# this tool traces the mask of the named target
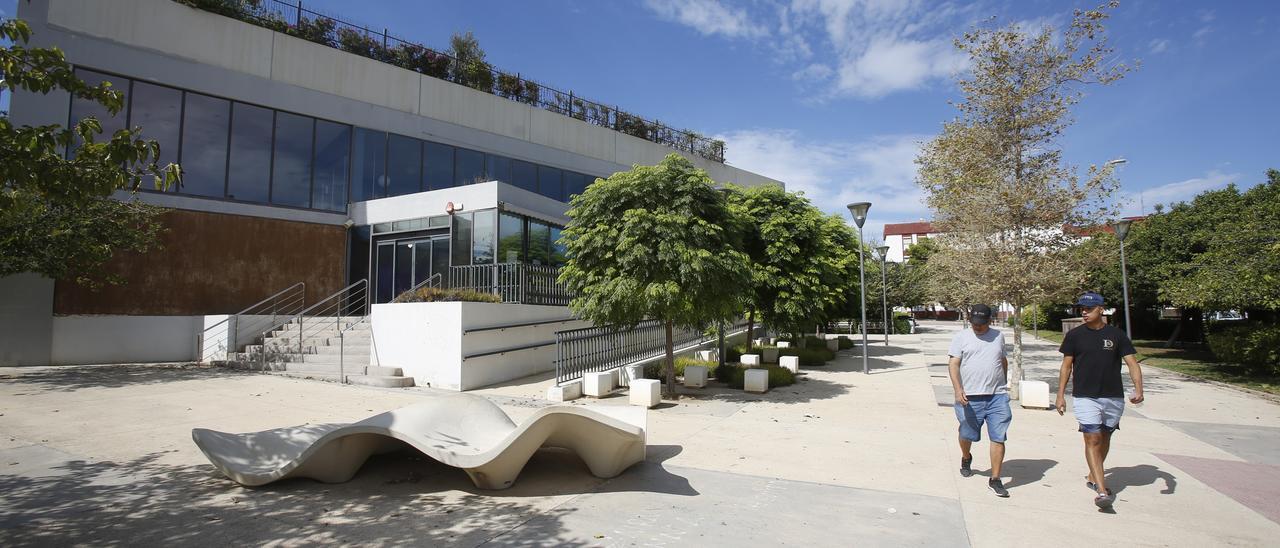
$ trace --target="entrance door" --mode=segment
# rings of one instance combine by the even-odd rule
[[[396,296],[427,280],[439,272],[442,278],[446,275],[449,264],[449,240],[447,235],[381,242],[377,245],[376,278],[378,280],[376,301],[380,303],[390,302]],[[432,284],[444,284],[442,280]]]

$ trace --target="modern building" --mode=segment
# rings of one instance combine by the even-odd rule
[[[903,223],[888,223],[884,225],[883,241],[889,248],[886,261],[895,262],[906,262],[910,257],[908,250],[911,245],[918,243],[922,240],[937,236],[940,232],[929,222],[923,221]]]
[[[119,256],[107,268],[128,283],[92,291],[66,281],[22,275],[0,280],[2,364],[57,364],[191,360],[207,316],[233,313],[302,281],[307,302],[318,301],[364,279],[368,300],[378,304],[438,274],[446,280],[451,268],[507,264],[558,265],[565,259],[557,237],[566,222],[567,200],[597,179],[638,164],[655,164],[671,152],[681,152],[716,180],[747,186],[782,183],[702,156],[670,136],[638,138],[622,130],[623,116],[615,111],[610,128],[574,109],[549,109],[546,88],[529,101],[528,82],[519,97],[480,91],[429,74],[290,35],[287,28],[242,21],[168,0],[35,0],[18,2],[18,15],[32,26],[34,47],[59,46],[84,80],[109,82],[126,93],[127,107],[114,117],[65,93],[14,95],[10,118],[16,125],[63,124],[93,113],[107,130],[141,125],[146,137],[160,141],[165,161],[179,162],[185,173],[184,186],[169,192],[141,191],[141,200],[165,207],[163,249],[144,256]]]

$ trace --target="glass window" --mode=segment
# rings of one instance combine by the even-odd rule
[[[446,227],[449,225],[450,217],[447,215],[442,215],[440,216],[435,216],[430,218],[428,222],[428,227]]]
[[[267,202],[269,195],[271,168],[271,151],[273,127],[273,112],[268,109],[240,103],[232,103],[232,127],[227,190],[227,197],[236,200],[256,202]]]
[[[377,281],[376,300],[380,303],[388,302],[396,296],[393,291],[393,281],[395,270],[394,254],[395,246],[392,242],[387,242],[376,245],[376,271]]]
[[[272,178],[271,203],[303,207],[310,207],[312,159],[314,119],[298,115],[277,111],[275,121],[274,150]]]
[[[460,186],[474,184],[487,181],[485,174],[485,161],[483,153],[476,151],[458,147],[456,151],[455,164],[455,185]]]
[[[183,173],[182,193],[216,197],[223,197],[225,193],[228,146],[228,132],[230,128],[230,101],[189,92],[185,95],[185,105],[183,113],[181,166]]]
[[[552,226],[550,229],[550,240],[551,264],[555,266],[563,266],[567,260],[567,253],[566,255],[567,246],[560,242],[563,228]]]
[[[102,127],[102,133],[95,137],[95,142],[102,142],[108,140],[114,132],[125,128],[127,119],[129,96],[129,80],[82,69],[75,69],[75,75],[93,87],[105,81],[112,82],[112,89],[126,94],[124,104],[119,112],[113,117],[106,108],[95,101],[77,98],[72,98],[70,113],[70,124],[74,124],[83,119],[91,116],[97,119]]]
[[[454,186],[454,147],[437,143],[425,142],[424,190],[435,190]]]
[[[453,216],[452,240],[451,245],[451,266],[469,265],[471,258],[472,228],[471,213],[458,213]]]
[[[590,179],[588,176],[578,173],[565,171],[564,174],[564,183],[563,185],[566,202],[573,196],[584,192]]]
[[[531,163],[518,160],[512,160],[511,166],[512,170],[512,184],[520,188],[533,192],[537,192],[537,166]]]
[[[551,264],[551,260],[549,244],[550,238],[550,226],[530,219],[528,233],[528,263],[539,265]]]
[[[387,178],[387,196],[396,196],[419,192],[421,188],[422,148],[422,141],[409,137],[391,134],[388,143]]]
[[[182,101],[182,92],[176,89],[135,81],[129,98],[130,102],[129,126],[141,128],[140,138],[157,141],[160,147],[160,156],[157,160],[157,164],[162,167],[170,163],[176,163],[179,155],[179,147]]]
[[[511,184],[511,159],[501,156],[489,154],[486,157],[486,179],[493,181],[500,181],[506,183]]]
[[[354,132],[354,154],[352,174],[353,182],[351,193],[351,202],[370,200],[386,196],[384,183],[385,179],[387,143],[387,133],[357,127]]]
[[[312,191],[312,208],[336,211],[346,211],[347,189],[350,164],[351,126],[321,120],[317,120],[315,131],[314,181]]]
[[[495,210],[491,210],[475,212],[473,219],[473,233],[472,264],[493,264],[494,260],[495,220]]]
[[[538,192],[543,195],[553,199],[563,201],[562,182],[562,171],[558,169],[545,166],[538,166]]]
[[[503,263],[512,263],[521,262],[524,240],[524,221],[522,217],[507,213],[501,213],[499,219],[499,234],[497,260]]]

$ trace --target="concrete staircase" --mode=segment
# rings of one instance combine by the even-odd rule
[[[306,317],[295,320],[269,333],[260,344],[247,345],[243,352],[236,353],[231,361],[243,367],[265,371],[284,376],[338,382],[340,371],[351,384],[381,387],[406,387],[414,385],[413,377],[404,377],[401,368],[369,366],[372,341],[372,334],[367,316],[349,316],[341,318],[325,317]]]

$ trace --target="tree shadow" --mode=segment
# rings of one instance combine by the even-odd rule
[[[1164,494],[1173,494],[1177,486],[1177,477],[1151,464],[1144,464],[1127,467],[1111,468],[1106,475],[1106,484],[1114,493],[1118,493],[1127,487],[1153,484],[1160,479],[1164,482],[1164,487],[1159,493]]]
[[[164,363],[160,364],[132,364],[89,366],[46,366],[27,368],[6,368],[0,378],[13,383],[30,386],[34,391],[17,395],[54,391],[65,392],[95,388],[116,388],[140,385],[150,385],[217,378],[232,378],[261,374],[252,371],[186,363]]]

